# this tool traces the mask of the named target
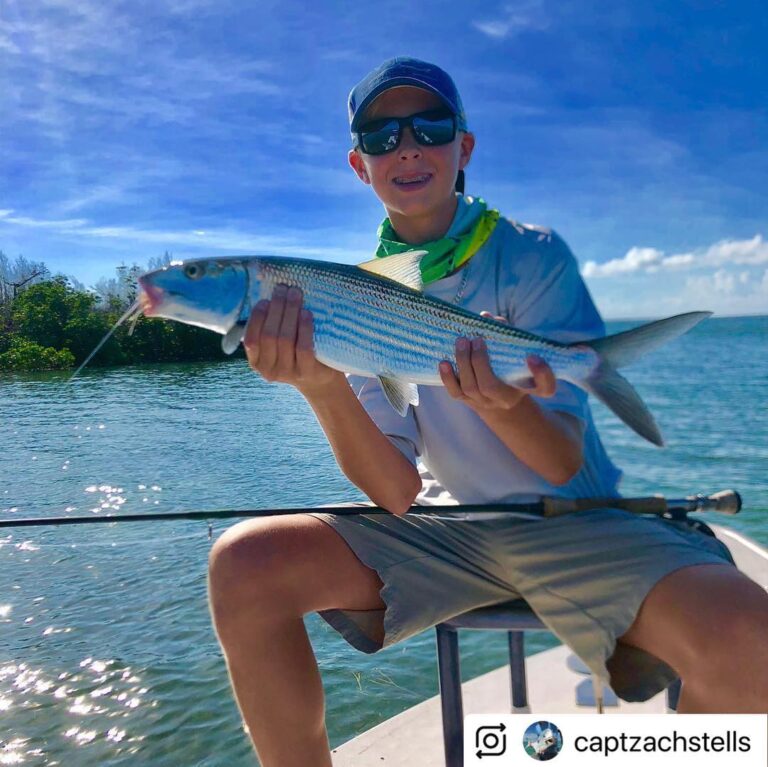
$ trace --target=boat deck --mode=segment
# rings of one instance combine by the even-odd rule
[[[444,767],[440,697],[435,696],[399,714],[333,750],[333,767],[414,767]],[[526,658],[529,707],[526,713],[597,713],[594,706],[577,705],[577,687],[584,685],[591,690],[591,677],[579,671],[568,648],[560,646]],[[509,670],[507,665],[462,684],[465,713],[504,713],[511,711]],[[739,533],[716,525],[711,525],[718,537],[728,545],[739,568],[768,590],[768,551]],[[629,703],[619,700],[605,707],[605,713],[663,713],[667,711],[665,694],[661,693],[645,703]]]

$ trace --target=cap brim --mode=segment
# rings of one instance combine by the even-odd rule
[[[375,87],[358,106],[350,126],[350,128],[353,133],[358,131],[363,121],[365,111],[377,97],[386,91],[396,87],[409,86],[416,87],[434,94],[438,96],[445,105],[449,107],[454,114],[458,116],[456,106],[447,101],[442,93],[431,85],[417,78],[404,76],[386,80]]]

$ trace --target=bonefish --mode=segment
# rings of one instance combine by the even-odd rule
[[[526,357],[536,354],[548,363],[556,377],[575,384],[600,399],[633,430],[654,444],[663,445],[661,434],[650,412],[629,382],[616,371],[648,351],[685,332],[712,313],[693,312],[653,322],[616,335],[566,344],[538,336],[423,294],[419,262],[424,253],[411,251],[354,266],[322,261],[266,256],[197,259],[173,263],[140,277],[144,315],[167,318],[213,330],[223,335],[222,348],[231,354],[241,342],[252,307],[261,299],[269,299],[276,284],[301,288],[304,306],[314,314],[314,350],[319,361],[343,372],[378,378],[390,404],[403,416],[409,405],[418,406],[418,385],[442,386],[437,366],[445,359],[455,363],[455,342],[458,337],[484,337],[494,374],[510,385],[530,380]]]

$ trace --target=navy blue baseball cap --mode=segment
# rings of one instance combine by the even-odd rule
[[[467,131],[466,115],[457,89],[451,77],[438,66],[412,57],[397,57],[388,60],[372,71],[352,89],[349,95],[348,106],[351,132],[359,131],[361,121],[367,107],[384,91],[400,86],[413,86],[436,94],[456,116],[458,130]]]

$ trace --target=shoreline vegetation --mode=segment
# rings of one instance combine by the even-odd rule
[[[73,278],[61,274],[52,275],[44,262],[32,262],[20,256],[13,262],[0,250],[0,374],[8,373],[71,369],[81,364],[135,300],[138,292],[138,276],[149,269],[160,268],[171,261],[170,254],[151,259],[145,269],[137,265],[117,267],[115,277],[101,280],[89,289]],[[171,321],[140,317],[131,335],[126,324],[121,325],[90,362],[88,366],[117,366],[153,362],[217,361],[229,358],[221,350],[221,337],[207,330]]]

